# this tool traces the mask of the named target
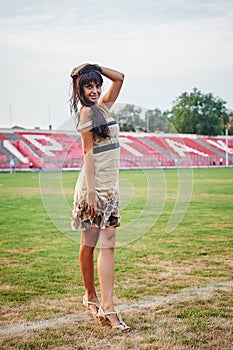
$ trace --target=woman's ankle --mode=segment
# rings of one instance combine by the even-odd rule
[[[98,297],[97,297],[96,293],[90,293],[86,292],[85,295],[88,301],[97,302],[98,301]]]
[[[105,312],[110,312],[115,311],[115,307],[114,307],[113,303],[102,303],[101,305],[104,312],[107,313]]]

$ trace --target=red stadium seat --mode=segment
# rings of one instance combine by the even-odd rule
[[[217,137],[209,137],[193,135],[160,134],[134,133],[120,132],[121,156],[120,163],[122,168],[138,168],[165,167],[181,165],[184,166],[201,166],[222,165],[226,165],[226,142],[225,137],[221,136]],[[83,157],[82,148],[79,136],[76,132],[42,131],[16,130],[8,130],[4,129],[0,134],[0,168],[4,169],[9,167],[9,161],[13,157],[17,168],[21,169],[29,168],[29,162],[34,169],[42,168],[46,169],[71,168],[80,168],[83,163]],[[228,137],[228,157],[230,166],[233,162],[233,136]]]

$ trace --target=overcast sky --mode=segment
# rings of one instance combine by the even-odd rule
[[[69,75],[72,67],[85,62],[96,63],[117,69],[125,73],[126,79],[118,101],[119,104],[130,103],[149,109],[158,107],[162,110],[170,109],[175,98],[185,91],[191,91],[195,86],[205,93],[210,92],[226,101],[228,109],[233,109],[233,0],[114,0],[58,0],[54,1],[10,0],[0,0],[0,85],[1,89],[0,112],[0,127],[9,127],[17,124],[29,128],[37,126],[47,129],[50,122],[56,130],[70,116],[68,103],[70,82]],[[104,87],[105,91],[109,83],[105,81]]]

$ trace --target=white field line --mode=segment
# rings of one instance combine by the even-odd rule
[[[182,290],[178,293],[169,295],[162,297],[154,297],[149,300],[144,301],[140,301],[129,304],[121,305],[117,307],[118,311],[123,311],[121,312],[127,313],[131,311],[140,311],[140,309],[147,309],[152,308],[161,307],[167,304],[174,304],[180,302],[189,301],[195,298],[203,298],[210,297],[215,291],[219,291],[230,290],[233,286],[233,281],[211,284],[198,288],[187,288]],[[33,322],[26,323],[22,324],[17,324],[1,328],[0,329],[0,335],[15,334],[25,331],[29,330],[33,330],[65,324],[73,322],[78,323],[90,319],[88,315],[85,314],[81,315],[72,315]]]

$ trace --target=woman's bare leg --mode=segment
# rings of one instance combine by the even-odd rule
[[[101,295],[101,305],[104,311],[104,312],[115,311],[113,299],[114,274],[114,252],[116,232],[116,228],[107,228],[103,230],[100,230],[99,237],[99,244],[98,267],[98,273],[100,285]],[[116,315],[112,314],[107,317],[114,323],[112,324],[118,325],[119,321]]]
[[[85,294],[88,300],[96,303],[98,299],[95,287],[94,276],[94,250],[98,240],[99,230],[95,228],[91,228],[90,230],[86,231],[82,231],[79,258],[80,264],[80,268],[85,289]]]

